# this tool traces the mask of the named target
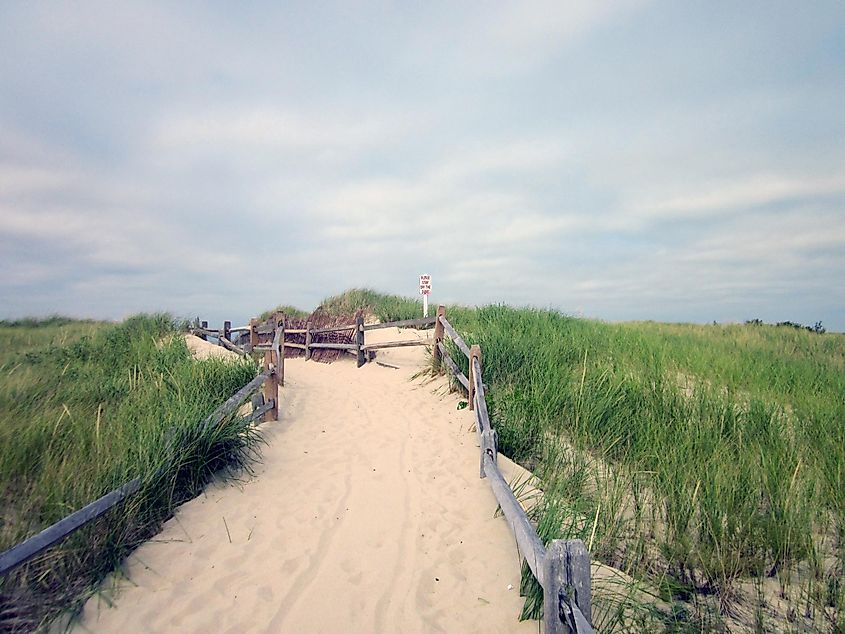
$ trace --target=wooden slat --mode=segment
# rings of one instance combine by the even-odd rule
[[[409,327],[435,324],[436,320],[436,317],[428,317],[424,318],[421,318],[405,320],[367,325],[363,326],[365,331],[388,328],[391,327]]]
[[[402,347],[425,345],[432,345],[432,341],[428,340],[413,340],[409,341],[398,341],[367,344],[364,346],[364,350],[374,350],[387,348]]]
[[[19,566],[60,541],[64,539],[86,524],[100,516],[126,498],[139,490],[141,482],[140,478],[135,478],[59,521],[21,543],[0,554],[0,576]]]
[[[534,528],[501,473],[498,467],[489,456],[485,455],[483,459],[484,463],[484,469],[503,514],[508,522],[515,537],[521,554],[526,560],[536,579],[544,586],[544,576],[542,563],[545,555],[545,549]]]
[[[308,331],[305,329],[286,329],[285,331],[286,333],[295,334],[304,334]]]
[[[449,368],[457,380],[468,390],[469,388],[469,381],[449,355],[443,343],[438,343],[437,346],[441,354],[441,359]]]
[[[265,413],[274,409],[276,405],[274,401],[271,401],[258,406],[254,410],[250,415],[245,418],[246,421],[251,422],[263,416]]]
[[[364,320],[362,314],[359,314],[356,318],[355,334],[356,344],[357,367],[362,367],[366,361],[366,354],[364,349],[365,341]]]
[[[549,634],[589,634],[593,632],[591,622],[591,581],[590,556],[582,540],[553,540],[547,546],[542,568],[544,579],[544,630]]]
[[[257,320],[253,319],[250,322],[250,328],[249,332],[251,349],[254,350],[255,346],[259,344],[259,340],[257,332],[256,333]]]
[[[304,350],[306,349],[306,345],[293,342],[284,342],[283,346],[290,348],[295,348]]]
[[[251,329],[250,328],[249,326],[237,326],[239,327],[234,327],[230,329],[230,332],[247,332]]]
[[[465,355],[469,360],[470,356],[470,349],[462,338],[444,316],[439,318],[444,327],[445,332],[456,345]]]
[[[480,364],[475,357],[472,362],[473,364],[472,380],[474,381],[474,393],[476,417],[479,423],[479,431],[482,433],[491,428],[490,421],[485,398],[484,397],[485,392],[482,377]]]
[[[274,350],[266,350],[263,355],[263,366],[268,374],[268,377],[263,384],[263,392],[265,402],[276,402],[278,397],[278,377],[273,366],[274,358]],[[264,421],[267,422],[274,420],[273,411],[272,409],[264,414]]]
[[[335,343],[311,343],[310,348],[316,349],[320,348],[327,349],[353,350],[357,350],[357,344]]]
[[[347,325],[331,327],[328,327],[311,330],[311,334],[320,334],[324,333],[341,331],[346,330],[354,330],[356,327],[355,323],[350,325]]]
[[[311,322],[307,322],[306,325],[305,348],[305,354],[306,360],[310,360],[312,355],[312,351],[309,347],[312,342]]]
[[[282,344],[285,338],[285,332],[286,323],[283,316],[282,320],[276,324],[277,326],[274,336],[272,353],[273,353],[276,370],[278,384],[276,388],[276,402],[278,405],[278,386],[284,386],[285,379],[284,356],[284,351]],[[278,420],[278,410],[277,409],[272,412],[272,418]]]
[[[433,352],[433,364],[435,371],[439,372],[441,367],[442,351],[440,344],[442,342],[444,335],[444,328],[442,323],[439,318],[445,316],[446,307],[442,304],[438,306],[435,318],[435,323],[434,336],[435,346]]]
[[[200,336],[208,336],[217,337],[220,332],[218,330],[198,328],[191,329],[191,333]]]
[[[241,348],[228,339],[221,336],[219,340],[222,346],[245,357],[250,356]]]
[[[203,432],[218,424],[229,415],[233,413],[252,393],[259,388],[270,375],[268,372],[262,372],[254,378],[226,401],[211,414],[200,424]]]

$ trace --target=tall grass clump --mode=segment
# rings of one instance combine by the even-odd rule
[[[273,309],[264,311],[258,318],[259,320],[263,321],[267,319],[271,316],[277,313],[283,313],[289,317],[294,318],[303,318],[308,316],[307,312],[291,305],[281,304]]]
[[[156,532],[178,504],[197,494],[214,473],[226,467],[247,466],[256,451],[257,435],[242,419],[234,416],[207,430],[199,423],[257,373],[254,361],[211,359],[199,362],[192,358],[173,320],[165,315],[141,315],[115,325],[66,323],[45,334],[29,325],[0,327],[0,339],[4,344],[0,358],[0,517],[0,549],[6,549],[135,477],[141,477],[141,490],[124,503],[0,581],[0,630],[27,631],[38,628],[66,609],[80,607],[90,590],[135,547]]]
[[[373,314],[383,323],[418,318],[422,316],[422,301],[396,295],[382,294],[372,290],[364,288],[365,289],[353,289],[339,295],[329,297],[323,300],[321,307],[330,314],[339,315],[351,315],[360,310]]]
[[[845,396],[845,335],[753,324],[704,326],[645,322],[614,324],[569,317],[554,311],[491,305],[479,308],[449,307],[448,318],[469,344],[481,345],[489,409],[499,436],[501,451],[534,471],[545,494],[534,512],[541,538],[584,538],[594,559],[614,567],[638,589],[631,595],[652,597],[661,609],[636,609],[636,602],[620,601],[618,587],[609,602],[627,625],[637,621],[645,629],[698,630],[729,629],[840,631],[845,627]],[[355,304],[368,300],[375,314],[398,300],[355,292]],[[538,614],[537,588],[526,584],[527,613]],[[452,357],[468,372],[466,359],[454,349]]]

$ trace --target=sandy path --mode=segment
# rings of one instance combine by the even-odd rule
[[[372,363],[358,370],[352,357],[330,365],[287,359],[281,421],[263,425],[267,444],[254,476],[238,484],[212,484],[203,496],[183,505],[157,538],[139,548],[123,565],[127,579],[110,578],[86,606],[76,630],[98,632],[407,632],[538,631],[536,622],[519,623],[519,563],[514,542],[504,519],[493,516],[497,506],[487,483],[478,477],[478,450],[470,412],[456,410],[457,397],[445,394],[445,381],[427,382],[411,378],[423,362],[422,347],[380,352],[378,360],[401,367],[397,370]],[[368,332],[368,340],[419,337],[422,333],[389,329]]]

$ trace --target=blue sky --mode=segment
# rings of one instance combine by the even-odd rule
[[[492,3],[167,3],[2,3],[0,14],[0,317],[50,314],[119,318],[138,311],[169,310],[180,316],[241,320],[281,302],[312,308],[330,294],[358,285],[413,295],[419,273],[432,273],[434,302],[531,304],[611,320],[724,321],[789,319],[845,331],[845,2],[593,2]]]

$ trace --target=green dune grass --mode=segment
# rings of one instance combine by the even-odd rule
[[[116,566],[133,547],[153,534],[179,503],[197,494],[215,472],[227,466],[243,466],[253,456],[258,438],[250,427],[236,416],[203,433],[198,423],[257,373],[252,360],[194,362],[174,321],[166,315],[143,315],[115,324],[50,319],[46,322],[0,323],[0,518],[0,549],[8,548],[131,479],[141,477],[142,490],[119,507],[0,581],[0,630],[31,631],[66,608],[80,605],[93,585]]]
[[[843,539],[845,535],[845,336],[763,325],[698,325],[643,322],[614,324],[569,317],[553,311],[495,306],[476,308],[448,306],[448,318],[468,343],[482,346],[485,381],[490,385],[488,403],[503,453],[529,467],[538,477],[546,495],[535,516],[542,539],[581,538],[590,546],[593,558],[630,574],[670,607],[650,611],[648,629],[661,622],[671,629],[710,630],[740,624],[760,629],[834,629],[843,627]],[[384,321],[408,316],[402,309],[419,305],[413,300],[358,290],[325,301],[326,305],[367,307]],[[453,357],[467,371],[466,359],[453,348]],[[528,612],[536,613],[538,605],[529,601]]]

